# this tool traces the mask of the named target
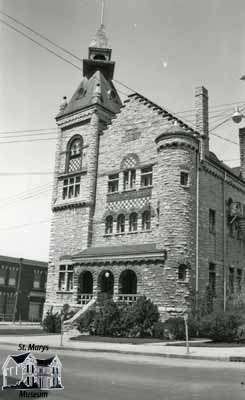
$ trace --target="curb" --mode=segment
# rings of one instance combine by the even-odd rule
[[[189,354],[179,354],[157,353],[152,353],[136,351],[121,350],[115,349],[106,349],[90,348],[84,349],[65,346],[51,346],[49,350],[57,350],[83,352],[87,352],[85,353],[91,352],[115,354],[142,355],[142,356],[155,357],[184,359],[213,361],[240,362],[245,362],[245,357],[234,356],[214,357],[205,356],[201,356]],[[15,344],[7,342],[0,342],[0,344],[14,346]]]

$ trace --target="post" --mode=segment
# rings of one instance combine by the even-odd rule
[[[188,314],[184,314],[185,331],[186,341],[186,351],[188,355],[190,353],[189,346],[188,328]]]
[[[60,343],[61,348],[63,346],[63,342],[64,326],[64,314],[62,311],[61,316],[61,328]]]

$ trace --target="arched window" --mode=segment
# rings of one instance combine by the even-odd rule
[[[130,270],[124,270],[121,274],[119,278],[119,293],[122,294],[137,294],[137,277],[134,271]]]
[[[185,281],[187,276],[187,266],[185,264],[181,264],[180,266],[179,264],[178,271],[178,280],[183,281]]]
[[[106,217],[105,226],[105,234],[112,234],[113,232],[113,218],[111,215]]]
[[[78,136],[76,136],[69,142],[67,152],[67,172],[71,172],[80,170],[82,165],[82,148],[83,142],[82,137]]]
[[[150,230],[151,226],[151,217],[150,212],[151,211],[147,210],[143,212],[142,217],[142,230]]]
[[[125,231],[125,216],[122,214],[120,214],[117,219],[117,232],[120,233],[124,233]]]
[[[130,232],[134,232],[137,231],[138,221],[138,217],[137,213],[133,212],[135,213],[131,213],[129,219],[129,230]]]

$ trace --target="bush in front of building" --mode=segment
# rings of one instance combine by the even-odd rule
[[[144,296],[140,296],[137,300],[133,305],[128,307],[124,309],[125,316],[124,317],[124,322],[128,336],[135,337],[145,337],[152,336],[154,324],[159,321],[160,316],[159,314],[158,307],[149,299]]]
[[[142,295],[133,305],[115,303],[112,299],[105,298],[102,302],[100,298],[95,310],[88,311],[80,320],[77,326],[80,332],[88,332],[92,335],[126,337],[143,337],[152,336],[153,326],[155,322],[159,321],[159,314],[157,306],[152,303],[153,302]]]
[[[219,310],[218,312],[214,312],[207,315],[203,317],[200,321],[200,334],[202,337],[206,337],[216,342],[233,342],[239,340],[239,329],[242,323],[242,319],[241,315],[235,312],[231,311],[224,312]]]
[[[77,329],[82,333],[89,333],[90,335],[94,335],[94,321],[96,312],[94,309],[90,309],[78,320],[77,325]]]
[[[48,333],[60,333],[61,331],[61,317],[59,313],[53,313],[53,311],[51,308],[46,314],[42,322],[43,330]]]

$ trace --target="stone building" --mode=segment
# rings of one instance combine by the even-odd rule
[[[197,88],[195,93],[196,109],[196,125],[195,129],[139,93],[130,94],[123,105],[113,83],[114,63],[111,59],[111,52],[102,24],[89,48],[88,59],[83,60],[83,80],[68,103],[65,97],[56,120],[59,131],[56,155],[54,185],[52,204],[53,217],[52,222],[46,305],[46,311],[52,306],[59,310],[65,302],[79,309],[104,291],[118,301],[134,302],[139,295],[145,295],[157,304],[162,315],[179,313],[185,309],[193,293],[200,298],[209,288],[215,301],[225,304],[227,296],[241,292],[244,280],[245,251],[245,129],[240,131],[241,168],[230,168],[218,159],[209,149],[208,106],[208,93],[204,87]]]

